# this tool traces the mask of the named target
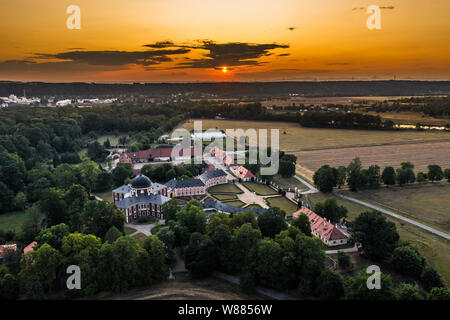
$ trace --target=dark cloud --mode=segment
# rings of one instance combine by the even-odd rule
[[[293,31],[297,29],[297,27],[289,27],[285,29],[288,29],[286,30]]]
[[[281,57],[286,56],[290,56],[290,54],[289,53],[286,53],[282,54],[278,54],[277,56]]]
[[[229,67],[259,65],[265,64],[259,58],[274,55],[273,49],[287,49],[290,45],[270,44],[260,44],[233,42],[220,44],[210,40],[199,40],[189,44],[176,44],[170,41],[162,41],[142,46],[152,50],[138,51],[116,51],[112,50],[92,51],[75,49],[57,53],[34,53],[28,58],[21,60],[12,60],[0,62],[0,71],[9,72],[17,71],[21,72],[32,71],[52,72],[77,71],[122,70],[127,68],[131,65],[139,65],[144,66],[146,70],[157,70],[156,66],[168,62],[174,62],[174,57],[179,56],[182,61],[167,69],[207,68],[214,69],[225,66]],[[184,56],[194,50],[203,55],[199,58],[195,58]],[[286,53],[277,56],[285,56],[290,55]]]
[[[271,44],[257,44],[236,42],[220,44],[210,40],[202,40],[198,45],[190,46],[191,49],[200,49],[208,51],[202,58],[192,60],[180,63],[174,68],[219,68],[223,66],[244,66],[259,65],[263,62],[258,61],[259,58],[266,56],[273,55],[270,51],[278,48],[285,49],[289,48],[289,45]]]
[[[186,54],[191,50],[183,48],[176,49],[153,50],[149,51],[130,51],[132,52],[124,51],[71,51],[54,54],[38,53],[31,58],[38,59],[55,59],[71,61],[82,63],[86,63],[90,65],[117,66],[132,64],[137,64],[146,66],[163,62],[171,61],[170,55]]]
[[[326,65],[332,66],[339,65],[348,65],[351,63],[345,62],[331,62]]]

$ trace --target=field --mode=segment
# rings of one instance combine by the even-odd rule
[[[277,194],[277,191],[276,191],[270,187],[264,184],[261,184],[253,182],[243,182],[242,184],[249,190],[256,193],[258,195],[264,196],[273,195]]]
[[[287,216],[291,216],[294,212],[298,210],[298,208],[296,204],[284,197],[280,196],[281,197],[273,197],[265,199],[268,201],[270,207],[277,207],[284,211],[285,211]]]
[[[421,252],[426,258],[430,265],[440,273],[444,279],[447,285],[450,285],[450,270],[448,267],[450,264],[450,259],[449,248],[450,242],[438,236],[404,222],[401,222],[389,216],[385,215],[388,221],[395,223],[397,230],[401,238],[415,244],[419,247]],[[362,212],[372,210],[360,205],[343,199],[337,198],[338,205],[344,205],[348,210],[348,215],[347,220],[352,221]],[[305,196],[313,209],[315,203],[324,201],[327,197],[327,196],[321,193],[316,193]],[[356,196],[353,192],[352,196]]]
[[[280,148],[281,150],[293,152],[298,151],[315,150],[348,147],[360,147],[378,145],[385,145],[428,142],[435,141],[450,141],[450,135],[448,132],[434,131],[416,131],[412,130],[406,131],[359,130],[333,129],[311,128],[303,128],[298,123],[282,122],[246,121],[222,120],[202,120],[204,130],[211,128],[217,128],[222,130],[231,129],[241,129],[245,130],[250,129],[279,129]],[[190,131],[193,127],[193,121],[192,119],[181,125]],[[268,136],[270,141],[270,132]]]
[[[385,120],[389,119],[399,124],[411,124],[415,125],[418,123],[433,125],[441,125],[445,126],[448,123],[450,123],[450,119],[440,118],[436,118],[418,113],[414,112],[384,112],[380,113],[372,112],[368,112],[368,114],[373,115],[378,115]]]
[[[329,164],[336,167],[342,165],[347,166],[354,157],[360,157],[363,166],[367,167],[371,165],[379,165],[382,169],[387,166],[399,167],[401,162],[409,161],[416,165],[414,169],[416,173],[422,171],[426,173],[428,164],[439,164],[442,168],[446,168],[450,167],[450,142],[435,142],[433,143],[425,143],[361,147],[319,150],[299,152],[294,153],[298,159],[296,168],[297,172],[309,179],[311,179],[313,172],[319,168],[322,164]]]
[[[0,214],[0,229],[5,231],[10,230],[20,231],[22,229],[22,225],[26,218],[26,214],[25,211],[19,211],[15,212],[12,212]]]
[[[444,183],[406,186],[402,187],[384,188],[373,190],[362,191],[355,193],[346,192],[346,194],[365,201],[391,209],[403,215],[445,232],[450,233],[450,183]]]
[[[243,191],[233,184],[227,183],[229,184],[222,184],[211,187],[207,189],[208,192],[212,194],[225,193],[232,194],[236,194],[243,193]]]

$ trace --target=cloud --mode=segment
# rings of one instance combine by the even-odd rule
[[[139,51],[68,51],[55,54],[37,53],[30,58],[37,59],[54,59],[70,61],[82,63],[86,63],[90,65],[116,66],[120,66],[132,64],[136,64],[146,66],[171,61],[170,55],[186,54],[191,50],[183,48],[176,49],[165,49],[161,50]]]
[[[249,66],[263,64],[258,59],[265,56],[269,56],[273,54],[271,51],[277,49],[285,49],[289,48],[289,45],[271,44],[259,44],[235,42],[224,43],[220,44],[210,40],[201,40],[198,45],[190,46],[191,49],[199,49],[208,51],[201,58],[195,59],[191,59],[185,62],[180,63],[174,68],[219,68],[223,66]]]
[[[279,54],[276,56],[281,57],[286,56],[290,56],[290,53],[285,53],[283,54]]]
[[[73,72],[123,70],[133,65],[143,66],[145,71],[162,70],[158,66],[164,63],[173,62],[166,69],[189,69],[193,68],[214,69],[226,66],[233,71],[231,67],[244,66],[253,66],[266,64],[259,59],[276,54],[272,51],[279,49],[287,49],[290,45],[273,44],[261,44],[234,42],[224,43],[217,43],[211,40],[198,40],[191,43],[176,44],[171,41],[161,41],[143,45],[148,50],[140,51],[117,51],[112,50],[94,51],[74,49],[55,53],[35,53],[23,60],[11,60],[0,62],[0,71],[7,72]],[[197,58],[190,57],[185,55],[194,51],[198,53]],[[179,62],[175,62],[175,57],[180,57]],[[288,52],[277,56],[288,56]]]
[[[380,6],[379,8],[382,10],[392,10],[396,7],[392,6]],[[366,9],[366,7],[355,7],[351,9],[353,10],[351,11],[364,10]]]
[[[285,28],[290,31],[293,31],[299,28],[296,27],[287,27],[289,28]]]

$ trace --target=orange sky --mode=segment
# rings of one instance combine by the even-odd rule
[[[377,79],[410,79],[450,80],[450,0],[420,0],[276,0],[230,0],[224,1],[204,0],[27,0],[0,0],[0,80],[85,81],[254,81],[290,80]],[[81,8],[81,30],[69,30],[66,26],[66,8],[73,3]],[[381,11],[381,30],[368,30],[366,23],[368,16],[365,9],[369,4],[384,7]],[[222,72],[222,66],[227,66],[228,72]]]

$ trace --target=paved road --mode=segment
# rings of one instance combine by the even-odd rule
[[[397,219],[411,224],[428,231],[432,233],[442,237],[450,241],[450,235],[444,232],[440,231],[421,223],[403,216],[395,213],[391,211],[369,203],[347,196],[341,194],[335,190],[333,193],[337,196],[342,198],[359,204],[378,211],[393,217]]]
[[[294,298],[286,295],[279,292],[273,290],[260,287],[255,287],[256,291],[261,294],[267,296],[276,300],[297,300]],[[226,274],[220,273],[221,272],[216,272],[215,271],[214,276],[218,278],[229,282],[238,285],[240,284],[240,280],[237,277]]]
[[[337,254],[339,252],[347,252],[345,253],[357,252],[358,250],[357,246],[356,245],[355,243],[354,247],[350,248],[341,249],[335,250],[329,250],[325,251],[325,254]]]
[[[315,187],[305,180],[301,178],[296,175],[295,174],[294,178],[301,182],[309,188],[311,190],[305,191],[307,192],[302,192],[302,194],[308,194],[315,193],[319,192]]]

